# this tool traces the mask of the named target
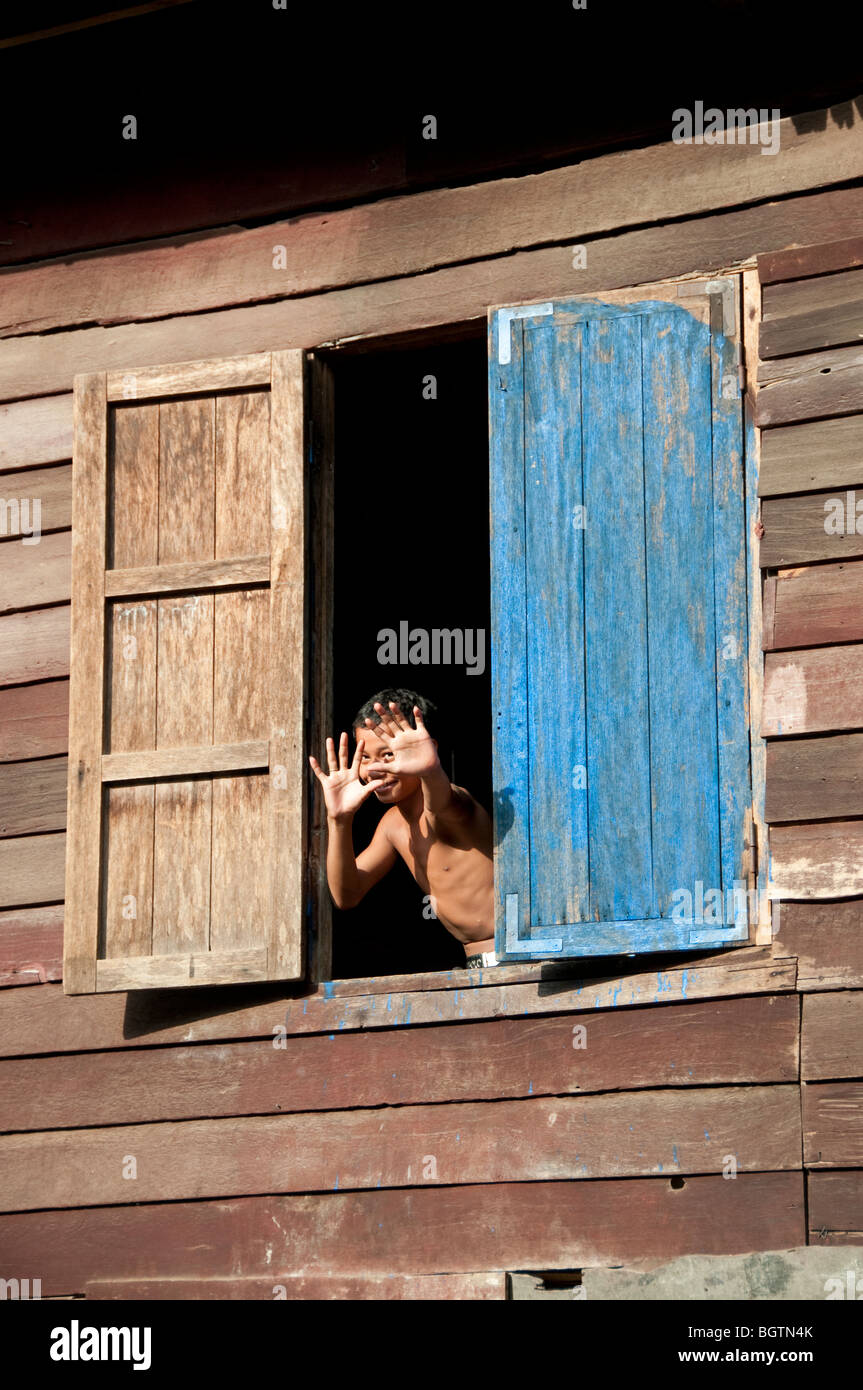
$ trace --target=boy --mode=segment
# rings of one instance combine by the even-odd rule
[[[333,738],[326,739],[328,776],[312,755],[308,760],[323,790],[328,820],[327,878],[332,896],[338,908],[353,908],[392,867],[400,854],[443,925],[464,947],[468,969],[495,964],[492,829],[488,813],[465,789],[452,784],[440,764],[436,740],[429,735],[424,721],[430,705],[414,691],[387,689],[372,697],[358,712],[352,724],[357,747],[349,765],[347,733],[341,733],[337,760]],[[355,858],[351,823],[357,808],[372,794],[388,808],[366,849]]]

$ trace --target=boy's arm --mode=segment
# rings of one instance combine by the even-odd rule
[[[383,821],[379,822],[371,841],[359,856],[355,857],[352,836],[352,819],[328,819],[327,874],[331,894],[337,907],[343,909],[355,907],[366,894],[395,864],[397,856],[384,827]]]
[[[333,738],[326,739],[329,774],[325,774],[315,757],[309,756],[310,766],[320,784],[326,805],[328,829],[327,860],[327,877],[332,896],[338,908],[348,908],[356,905],[368,891],[395,863],[396,855],[382,821],[378,826],[370,844],[357,859],[354,853],[352,834],[352,822],[356,810],[374,792],[374,782],[364,784],[358,779],[364,741],[359,738],[353,758],[349,763],[347,732],[342,732],[337,751]]]

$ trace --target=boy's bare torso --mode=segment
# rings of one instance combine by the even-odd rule
[[[458,941],[473,948],[470,953],[494,950],[492,827],[488,814],[466,789],[453,786],[453,792],[460,804],[460,814],[433,829],[423,809],[415,819],[396,806],[388,810],[382,820],[382,826],[392,846],[404,861],[424,894],[429,894],[437,918]]]

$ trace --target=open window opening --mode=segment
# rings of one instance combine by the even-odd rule
[[[401,349],[334,355],[334,474],[332,690],[333,736],[348,730],[351,755],[355,746],[351,721],[362,704],[385,686],[415,690],[438,706],[428,728],[438,740],[442,766],[455,784],[466,788],[492,814],[490,657],[489,470],[485,325],[464,341],[428,341]],[[354,909],[332,912],[332,977],[341,978],[440,971],[465,964],[464,948],[433,915],[432,906],[401,859]],[[369,843],[384,809],[372,795],[359,810],[352,826],[357,854]],[[435,640],[434,632],[458,634]]]

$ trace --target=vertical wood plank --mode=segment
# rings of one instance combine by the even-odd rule
[[[672,308],[642,317],[644,425],[651,817],[653,852],[654,910],[662,917],[671,915],[674,891],[686,890],[696,898],[699,879],[705,891],[720,889],[715,667],[716,642],[713,583],[713,503],[711,481],[710,327],[684,310]]]
[[[271,554],[269,686],[270,718],[270,931],[268,969],[271,978],[296,979],[302,975],[304,938],[305,830],[309,789],[304,769],[306,651],[305,644],[305,471],[304,353],[299,349],[272,354],[270,456]]]
[[[326,737],[332,733],[332,693],[334,602],[334,372],[329,362],[314,356],[309,361],[311,410],[310,415],[311,449],[310,508],[310,564],[307,579],[310,616],[310,653],[311,687],[309,695],[308,748],[323,748]],[[326,877],[326,814],[323,802],[306,771],[307,784],[312,789],[309,810],[309,851],[307,892],[312,909],[307,938],[308,971],[311,982],[328,981],[332,975],[332,902]]]
[[[215,530],[215,464],[214,459],[215,399],[211,397],[164,401],[159,407],[159,518],[158,559],[160,563],[214,558]]]
[[[71,648],[74,671],[70,688],[69,777],[64,946],[64,990],[68,993],[92,992],[95,988],[100,888],[104,646],[104,572],[106,564],[107,407],[105,373],[76,377],[74,396],[75,438],[73,464],[72,624]]]
[[[154,814],[155,810],[155,790],[154,785],[114,785],[105,791],[105,847],[99,959],[147,955],[152,953]]]
[[[532,917],[529,863],[529,769],[527,655],[525,640],[526,585],[524,412],[523,319],[504,323],[501,315],[489,316],[489,401],[492,448],[490,468],[491,626],[491,664],[493,748],[495,935],[497,955],[505,951],[506,896],[518,894],[519,937],[525,940]],[[510,362],[499,362],[498,332],[510,334]]]
[[[714,579],[717,647],[716,658],[716,697],[719,761],[719,794],[722,888],[727,895],[738,884],[748,888],[746,840],[749,836],[752,799],[750,775],[749,641],[747,603],[746,495],[744,473],[742,401],[736,387],[732,395],[724,394],[723,387],[738,379],[737,321],[739,288],[730,301],[734,307],[735,328],[727,334],[714,328],[712,362]]]
[[[210,950],[231,949],[264,944],[270,905],[270,857],[262,850],[269,842],[269,778],[265,773],[239,776],[215,776],[212,781],[212,858],[211,875]]]
[[[601,921],[655,916],[652,856],[649,828],[651,822],[646,604],[641,321],[637,315],[623,318],[593,319],[586,326],[583,365],[584,468],[587,523],[585,535],[585,587],[591,918]]]
[[[527,564],[526,643],[531,712],[529,762],[531,921],[535,926],[586,921],[589,915],[588,808],[584,646],[584,537],[581,420],[581,326],[538,319],[526,323],[524,331],[525,466],[524,503]],[[566,692],[566,718],[556,717],[562,691]]]
[[[214,594],[178,595],[158,601],[158,656],[156,742],[158,748],[204,745],[212,743],[213,727]]]
[[[214,529],[214,558],[226,558],[268,553],[270,543],[269,504],[270,477],[267,460],[270,408],[269,391],[255,391],[238,394],[221,395],[215,398]]]
[[[157,783],[155,787],[155,813],[152,953],[157,955],[209,949],[212,818],[212,782],[205,777],[182,781]]]
[[[108,488],[109,506],[108,568],[124,568],[156,563],[158,555],[159,459],[159,406],[155,404],[111,406],[109,426],[110,462]]]
[[[762,587],[759,563],[759,542],[755,532],[759,511],[758,499],[761,481],[761,432],[755,425],[755,396],[758,362],[757,342],[761,313],[761,289],[757,270],[742,272],[742,345],[747,386],[744,399],[745,520],[747,565],[750,764],[753,848],[747,865],[749,884],[757,890],[755,944],[769,944],[772,938],[771,903],[767,895],[768,841],[764,812],[766,784],[766,744],[760,733],[764,688],[764,660],[761,641],[772,635],[776,580],[772,579],[765,584],[762,603]],[[779,909],[777,904],[776,921],[778,930]]]

